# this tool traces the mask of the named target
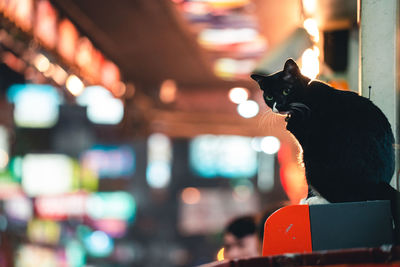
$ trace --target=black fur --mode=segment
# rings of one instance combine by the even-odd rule
[[[387,199],[391,200],[393,211],[397,213],[397,200],[399,193],[389,185],[394,172],[395,161],[394,154],[394,138],[390,124],[381,110],[369,100],[353,92],[338,90],[322,82],[316,80],[312,81],[301,74],[299,68],[293,60],[289,59],[286,63],[283,70],[268,76],[253,74],[251,77],[258,82],[260,87],[263,91],[264,100],[269,107],[273,109],[275,103],[275,110],[282,114],[286,114],[287,128],[297,139],[303,150],[303,158],[308,185],[315,189],[326,199],[331,202],[342,202]]]

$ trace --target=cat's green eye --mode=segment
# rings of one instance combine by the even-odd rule
[[[289,95],[290,91],[290,90],[291,89],[287,88],[283,90],[282,94],[286,96]]]
[[[266,100],[270,101],[274,98],[272,96],[266,95],[265,98]]]

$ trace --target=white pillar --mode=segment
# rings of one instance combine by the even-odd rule
[[[360,23],[360,54],[359,91],[361,95],[370,99],[384,112],[392,126],[396,140],[396,145],[398,142],[399,125],[398,121],[397,80],[398,71],[397,64],[398,59],[397,46],[398,12],[398,0],[358,0],[359,5],[358,8]],[[396,155],[396,171],[398,170],[399,154],[397,150]],[[394,178],[391,185],[395,185]]]

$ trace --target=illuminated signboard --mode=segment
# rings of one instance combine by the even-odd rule
[[[0,10],[4,12],[4,13],[10,20],[15,21],[16,25],[18,25],[22,30],[27,31],[31,30],[32,26],[33,3],[33,1],[31,0],[9,0],[7,1],[1,1],[0,6]]]
[[[123,104],[121,100],[116,98],[105,88],[101,86],[90,86],[85,88],[83,92],[77,99],[78,104],[82,106],[87,106],[87,116],[90,121],[97,124],[118,124],[123,119],[124,113],[124,108]]]
[[[9,140],[9,134],[6,128],[5,127],[0,125],[0,171],[3,171],[7,166],[9,162],[9,145],[10,147]]]
[[[88,266],[84,263],[86,263],[85,250],[81,243],[79,241],[72,239],[70,239],[66,241],[65,252],[68,264],[67,266]]]
[[[81,36],[75,26],[66,18],[59,18],[58,13],[49,0],[0,0],[0,13],[15,23],[16,26],[25,31],[32,31],[35,39],[39,41],[41,45],[48,49],[56,49],[57,53],[68,63],[78,66],[80,74],[85,76],[85,80],[92,84],[96,84],[100,83],[106,87],[116,96],[120,96],[120,70],[114,63],[106,59],[102,53],[94,47],[92,43],[88,38]],[[58,78],[53,77],[57,83],[60,83]]]
[[[14,118],[16,125],[20,127],[39,128],[48,128],[54,126],[58,120],[59,110],[59,105],[61,101],[61,98],[56,89],[52,85],[36,84],[15,84],[8,88],[7,93],[8,101],[15,104],[14,113]]]
[[[93,193],[89,198],[87,202],[87,210],[88,214],[91,218],[95,220],[102,219],[118,219],[127,221],[131,221],[134,219],[136,212],[136,203],[132,195],[126,192],[118,192],[107,192]]]
[[[57,251],[54,249],[42,246],[35,245],[29,244],[30,245],[26,244],[19,246],[15,254],[15,266],[58,266],[60,265],[57,258]]]
[[[31,242],[44,244],[55,245],[57,244],[60,238],[61,231],[61,227],[59,223],[53,221],[47,220],[38,220],[36,219],[29,222],[27,228],[27,236],[28,238]]]
[[[112,178],[129,177],[133,175],[135,170],[135,154],[132,148],[128,145],[122,146],[104,146],[98,145],[83,153],[81,157],[81,164],[83,169],[88,169],[96,173],[99,178]]]
[[[57,48],[58,53],[67,61],[70,63],[74,62],[76,46],[77,46],[77,41],[79,37],[79,34],[77,30],[73,24],[67,19],[63,19],[59,24],[59,28]]]
[[[101,81],[101,76],[102,68],[104,60],[104,56],[103,55],[98,49],[94,48],[93,47],[92,51],[90,67],[91,68],[87,68],[88,74],[95,80],[92,82],[96,83],[100,83]]]
[[[102,83],[109,89],[113,92],[118,85],[118,84],[120,80],[120,73],[118,67],[112,62],[107,60],[103,63],[101,75]]]
[[[59,154],[28,154],[24,156],[22,164],[22,187],[26,194],[30,196],[49,195],[56,195],[70,192],[72,188],[74,172],[73,161],[67,156]]]
[[[190,165],[193,171],[202,177],[209,178],[215,177],[238,178],[249,178],[255,176],[257,169],[257,154],[251,146],[252,139],[248,137],[234,136],[225,136],[203,135],[193,139],[190,144]]]
[[[21,182],[22,172],[22,157],[18,156],[14,157],[12,157],[8,166],[11,175],[11,179],[20,183]]]
[[[13,220],[21,221],[26,222],[30,220],[32,218],[33,214],[33,207],[32,200],[20,193],[21,194],[10,197],[5,200],[4,201],[4,209],[7,216]]]
[[[22,192],[22,190],[20,184],[13,181],[6,180],[2,180],[1,182],[0,180],[0,199],[7,199],[15,196],[19,196]]]
[[[114,243],[113,241],[105,232],[101,231],[94,231],[84,239],[84,244],[89,254],[93,257],[105,257],[109,256],[112,252],[114,248]]]
[[[73,193],[61,195],[51,196],[40,196],[35,199],[35,208],[39,217],[42,218],[57,220],[62,220],[66,219],[70,217],[75,217],[82,218],[86,213],[86,207],[87,193]]]
[[[90,68],[91,64],[93,46],[91,42],[88,38],[84,37],[81,37],[78,41],[77,48],[75,56],[75,63],[85,71],[87,72],[87,69]]]
[[[120,238],[124,236],[126,232],[127,228],[128,225],[126,221],[117,219],[102,219],[98,220],[94,220],[93,224],[95,228],[106,233],[112,237],[115,238]]]
[[[57,35],[57,12],[53,7],[48,0],[39,0],[37,2],[36,19],[36,23],[34,29],[35,36],[46,46],[51,49],[55,48]]]
[[[240,77],[247,77],[250,72],[256,67],[257,61],[254,59],[245,59],[223,58],[218,58],[214,63],[214,73],[218,76],[222,78],[227,80]]]
[[[92,43],[89,39],[85,37],[81,37],[77,43],[77,47],[75,57],[75,61],[78,66],[82,69],[84,73],[90,77],[91,82],[95,83],[102,82],[102,71],[104,60],[102,53],[94,47]],[[109,84],[116,84],[119,80],[119,72],[118,67],[114,65],[110,66],[106,63],[105,68],[107,68],[107,76]],[[115,70],[114,67],[118,68]],[[113,79],[117,79],[116,81]]]
[[[147,144],[147,157],[146,180],[150,187],[155,188],[163,188],[169,185],[171,178],[172,149],[172,145],[171,141],[168,136],[160,133],[154,133],[149,136]]]

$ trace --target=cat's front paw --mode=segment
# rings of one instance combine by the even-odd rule
[[[327,204],[331,203],[324,198],[320,196],[314,196],[312,197],[306,198],[301,200],[300,203],[301,204],[312,205]]]

